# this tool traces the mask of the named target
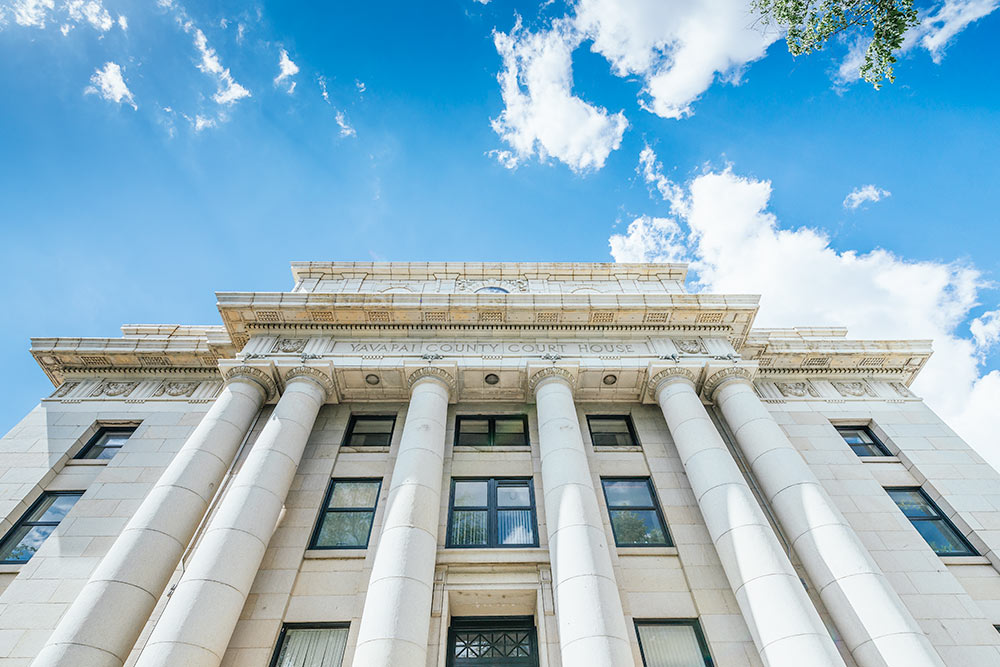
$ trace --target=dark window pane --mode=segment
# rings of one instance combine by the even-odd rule
[[[390,417],[355,417],[351,427],[351,431],[346,444],[350,446],[390,446],[392,431],[394,424],[394,419]]]
[[[877,446],[872,444],[873,445],[849,445],[857,456],[883,456],[885,455]]]
[[[454,502],[454,507],[484,507],[488,505],[488,487],[489,485],[487,481],[455,481]]]
[[[693,624],[687,623],[669,623],[657,624],[644,622],[636,625],[644,659],[645,667],[704,667],[706,663],[702,647]]]
[[[928,502],[926,498],[917,490],[903,489],[893,489],[888,491],[889,494],[906,516],[910,518],[931,517],[935,517],[939,515],[934,506]]]
[[[76,503],[79,499],[80,495],[51,495],[46,497],[42,502],[30,515],[25,517],[24,521],[39,522],[48,522],[59,523]]]
[[[654,505],[649,489],[648,481],[642,480],[608,480],[603,482],[609,507],[624,506],[631,506],[650,507]]]
[[[840,432],[846,442],[851,445],[864,444],[870,444],[873,442],[871,437],[863,430],[857,429],[840,429]]]
[[[914,526],[938,555],[968,555],[971,551],[952,527],[942,520],[920,520],[912,522]]]
[[[488,545],[488,533],[487,529],[488,517],[488,511],[484,510],[469,511],[465,510],[452,510],[452,543],[459,546]]]
[[[105,460],[113,458],[134,432],[135,428],[121,428],[111,429],[101,428],[88,445],[75,458]]]
[[[637,545],[666,545],[667,541],[655,510],[611,510],[611,518],[614,532],[618,546]]]
[[[532,545],[535,541],[533,529],[532,514],[530,509],[523,510],[501,510],[497,512],[498,534],[498,543],[505,545]]]
[[[590,417],[589,422],[593,445],[598,446],[607,446],[630,445],[634,444],[628,422],[625,417]]]
[[[497,493],[497,505],[500,507],[530,507],[531,503],[530,496],[530,491],[526,483],[525,485],[510,486],[504,485],[498,486]]]
[[[333,492],[331,495],[329,508],[349,508],[374,507],[377,501],[380,484],[376,482],[355,482],[339,481],[334,484]]]
[[[341,667],[348,636],[348,628],[288,628],[285,633],[283,642],[275,662],[275,667]]]
[[[325,547],[363,547],[367,545],[369,533],[374,515],[373,511],[345,512],[338,511],[326,513],[318,536],[316,540],[316,546]]]
[[[459,432],[458,445],[483,446],[489,445],[489,420],[485,419],[463,419],[459,420]]]
[[[131,432],[110,432],[105,434],[100,444],[105,447],[121,447],[127,442],[131,435]]]
[[[13,532],[0,550],[0,560],[22,562],[28,561],[41,546],[51,533],[55,530],[56,526],[52,525],[45,526],[21,526]]]
[[[515,446],[527,444],[527,440],[524,425],[524,420],[520,417],[512,418],[497,418],[495,421],[495,428],[494,445],[503,446]]]

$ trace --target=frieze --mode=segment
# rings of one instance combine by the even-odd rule
[[[698,339],[675,339],[673,341],[677,348],[684,354],[706,354],[706,350],[702,342]]]
[[[833,381],[831,383],[841,396],[848,397],[863,397],[868,396],[877,398],[878,396],[865,381]]]
[[[283,338],[279,338],[275,343],[271,351],[273,353],[302,353],[308,341],[305,339]]]
[[[476,280],[458,279],[456,282],[456,289],[460,292],[474,292],[485,287],[498,287],[510,292],[527,292],[528,282],[526,279],[509,280]]]
[[[780,393],[786,397],[790,397],[803,398],[807,396],[814,397],[819,397],[820,395],[814,387],[809,382],[803,381],[796,381],[792,382],[776,382],[775,384]]]
[[[159,386],[153,394],[154,397],[168,396],[173,397],[191,397],[200,383],[193,381],[189,382],[171,381],[165,381]]]
[[[906,398],[912,398],[915,396],[904,383],[897,381],[893,382],[888,382],[889,386],[900,396]]]
[[[53,397],[58,398],[64,397],[78,387],[82,383],[75,381],[71,382],[66,382],[61,385],[53,395]]]
[[[91,393],[91,397],[98,397],[103,395],[110,397],[127,397],[135,390],[139,383],[134,381],[130,382],[118,381],[110,381],[101,385]]]

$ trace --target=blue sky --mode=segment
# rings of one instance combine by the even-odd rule
[[[744,3],[586,0],[544,3],[462,0],[428,3],[128,3],[111,0],[17,0],[0,3],[0,272],[7,323],[0,331],[0,359],[8,375],[0,402],[0,430],[5,431],[52,389],[28,353],[29,336],[117,336],[122,323],[216,323],[214,290],[287,290],[289,260],[455,260],[590,261],[680,259],[694,262],[692,289],[764,293],[759,324],[773,326],[846,324],[858,337],[935,337],[936,359],[915,388],[983,452],[993,452],[1000,393],[998,250],[1000,94],[994,62],[1000,26],[995,0],[919,3],[923,23],[908,38],[894,82],[877,91],[852,76],[852,39],[793,60],[779,35],[755,29]]]

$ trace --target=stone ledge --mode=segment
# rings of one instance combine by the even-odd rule
[[[367,555],[369,549],[307,549],[304,553],[303,559],[308,560],[333,559],[364,559]]]
[[[70,459],[65,462],[64,466],[107,466],[111,459]]]
[[[945,565],[950,566],[977,565],[977,566],[986,565],[992,565],[991,561],[986,557],[982,556],[941,556],[940,559]]]
[[[0,574],[18,574],[21,570],[23,563],[19,564],[0,564]]]
[[[616,551],[619,557],[646,556],[678,556],[678,551],[676,547],[617,547]]]
[[[526,548],[522,549],[514,548],[507,549],[503,548],[438,548],[436,564],[497,564],[501,565],[516,564],[549,564],[548,548]]]
[[[857,457],[864,463],[902,463],[898,457],[894,456],[862,456]]]

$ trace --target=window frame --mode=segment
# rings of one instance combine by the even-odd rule
[[[451,478],[446,529],[445,549],[522,549],[539,547],[538,516],[533,477],[471,477],[462,476]],[[487,482],[487,504],[485,508],[487,515],[487,545],[463,545],[454,543],[452,533],[456,482]],[[508,482],[526,483],[529,491],[533,540],[532,544],[499,544],[497,490],[501,484]],[[459,508],[460,510],[483,511],[481,506]]]
[[[294,623],[283,623],[272,652],[272,656],[268,667],[277,667],[280,654],[288,630],[330,629],[345,629],[350,631],[350,622],[323,622],[309,623],[298,622]]]
[[[648,667],[639,627],[643,625],[661,626],[662,625],[672,625],[676,626],[685,625],[692,627],[701,650],[704,663],[704,667],[714,667],[714,663],[707,640],[697,618],[685,619],[634,619],[633,623],[635,627],[636,637],[639,644],[641,658],[643,667]]]
[[[834,427],[847,445],[859,458],[867,458],[890,457],[895,456],[875,433],[874,433],[869,424],[856,425],[846,424],[834,424]],[[855,451],[850,443],[847,443],[842,430],[858,430],[863,432],[872,439],[873,445],[880,453],[876,454],[860,454]]]
[[[454,667],[456,659],[454,652],[455,633],[465,631],[478,631],[530,630],[530,641],[533,653],[532,658],[536,667],[540,664],[537,621],[534,616],[492,616],[468,616],[452,617],[449,621],[446,649],[446,667]]]
[[[381,494],[383,478],[331,478],[313,530],[307,549],[312,550],[364,550],[368,549]],[[326,546],[317,544],[319,537],[328,514],[344,512],[363,512],[371,512],[372,518],[364,545],[349,546],[341,545]],[[375,503],[372,507],[330,508],[329,504],[335,487],[338,482],[354,482],[377,483],[378,487],[375,498]]]
[[[395,429],[398,413],[389,414],[377,413],[351,413],[348,424],[341,442],[341,447],[354,447],[362,449],[384,447],[390,447],[395,433]],[[357,421],[374,420],[391,420],[392,423],[389,434],[389,442],[385,445],[359,445],[350,443],[351,438],[354,434],[354,429]]]
[[[117,449],[116,456],[136,431],[139,426],[99,425],[96,432],[89,438],[87,442],[72,458],[72,460],[110,461],[112,457],[106,459],[102,459],[97,456],[92,457],[88,455],[92,450],[99,446],[104,450],[109,449]],[[126,443],[118,446],[107,447],[98,443],[102,437],[117,432],[128,432],[128,438],[126,438]]]
[[[592,447],[640,447],[642,446],[637,434],[631,414],[587,414],[586,419]],[[608,445],[596,444],[594,437],[593,425],[592,420],[598,420],[621,419],[625,420],[627,429],[632,442],[628,445]]]
[[[77,496],[77,503],[85,491],[43,491],[3,536],[0,540],[0,547],[6,546],[8,539],[12,538],[15,532],[24,526],[53,526],[53,534],[65,517],[56,522],[46,521],[26,521],[25,517],[29,516],[39,508],[47,498],[62,496]],[[22,565],[30,561],[31,557],[26,560],[20,560],[0,559],[0,565]],[[43,544],[52,536],[51,532],[42,543]]]
[[[600,477],[601,486],[609,521],[611,526],[616,548],[661,548],[666,547],[670,548],[675,546],[666,521],[662,511],[660,503],[650,476],[613,476],[613,477]],[[614,522],[612,511],[631,510],[655,511],[665,538],[665,544],[650,544],[636,543],[620,544]],[[605,482],[635,482],[642,481],[646,483],[653,503],[653,507],[643,506],[612,506],[609,501]]]
[[[454,447],[487,447],[491,448],[498,447],[529,448],[531,445],[527,413],[496,414],[460,414],[455,417]],[[522,422],[525,443],[518,445],[495,445],[496,419],[507,419],[511,420],[519,418]],[[488,443],[484,445],[474,445],[460,444],[461,424],[462,420],[488,420]]]
[[[973,557],[981,555],[964,534],[944,513],[936,502],[919,486],[891,486],[893,487],[883,487],[900,512],[913,526],[916,531],[915,521],[934,521],[941,522],[951,530],[958,540],[966,549],[966,553],[938,553],[922,534],[917,531],[934,553],[940,557]],[[890,491],[916,491],[939,516],[933,517],[913,517],[907,516],[892,497]]]

